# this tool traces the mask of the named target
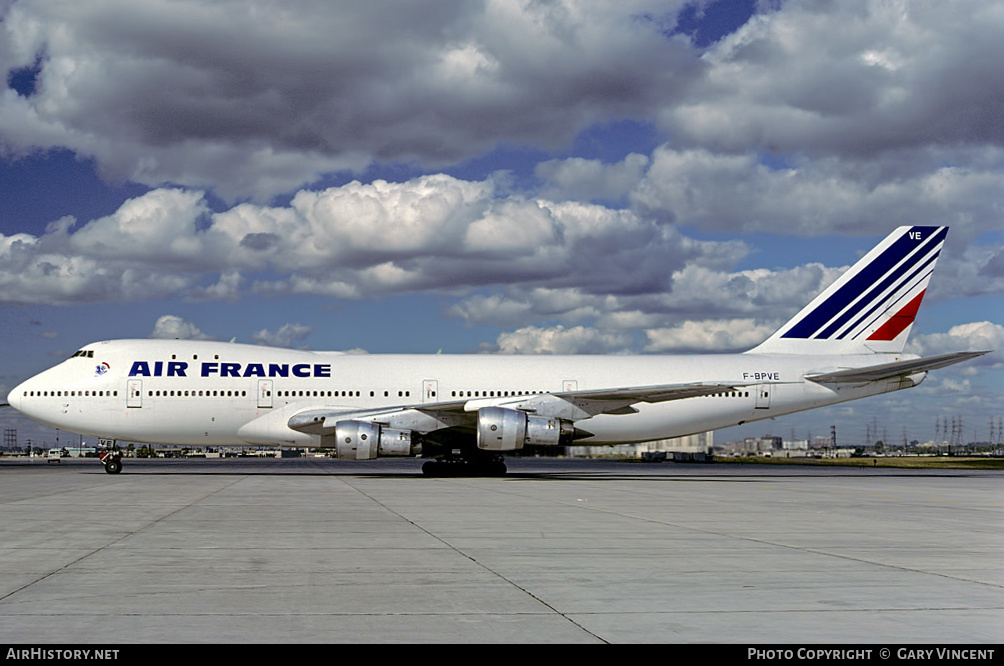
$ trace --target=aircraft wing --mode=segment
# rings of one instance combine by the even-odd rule
[[[895,362],[872,366],[808,375],[804,378],[817,383],[862,383],[896,378],[937,369],[968,360],[989,353],[989,351],[977,351],[973,352],[957,352],[930,357]]]
[[[602,414],[626,414],[638,412],[631,405],[638,403],[655,403],[701,396],[739,389],[750,384],[729,382],[700,382],[677,384],[562,392],[516,396],[503,396],[444,401],[435,403],[415,404],[368,410],[311,409],[296,414],[289,419],[288,426],[295,430],[319,434],[333,427],[340,420],[363,420],[384,424],[391,427],[427,432],[446,427],[474,425],[478,409],[491,406],[502,407],[524,411],[542,416],[579,420]]]
[[[443,403],[408,405],[361,410],[331,408],[309,409],[294,414],[288,421],[287,425],[291,429],[313,434],[321,434],[334,428],[336,422],[354,420],[374,422],[390,427],[415,430],[421,432],[430,432],[437,429],[467,424],[472,418],[463,412],[464,401]]]
[[[585,414],[575,418],[583,418],[600,414],[622,414],[638,412],[631,406],[637,403],[658,403],[708,395],[735,390],[750,384],[744,383],[716,382],[696,382],[676,384],[563,392],[533,396],[515,408],[536,412],[541,415],[569,417],[562,414],[551,413],[555,407],[562,403],[573,406]]]

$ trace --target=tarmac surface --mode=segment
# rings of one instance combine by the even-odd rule
[[[989,644],[1004,640],[1004,473],[994,472],[627,463],[583,460],[510,459],[506,478],[423,478],[417,460],[354,462],[305,459],[127,460],[121,475],[106,475],[96,460],[0,460],[0,640],[9,643],[614,643]]]

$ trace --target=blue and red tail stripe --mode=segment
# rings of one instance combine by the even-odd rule
[[[918,294],[905,306],[895,314],[866,339],[870,341],[890,341],[894,339],[913,323],[926,290]]]
[[[924,283],[929,280],[933,270],[933,266],[940,252],[940,248],[934,252],[913,271],[896,285],[897,286],[883,298],[875,300],[874,305],[868,309],[847,329],[838,338],[843,339],[849,332],[854,331],[852,339],[858,337],[863,331],[868,329],[869,325],[861,326],[869,319],[873,322],[882,316],[891,307],[895,307],[895,303],[904,298],[913,291],[916,285]]]
[[[856,337],[874,323],[899,301],[928,279],[947,235],[947,227],[914,226],[908,228],[877,256],[851,275],[843,285],[784,332],[781,338],[820,339],[842,339],[846,336]],[[904,321],[905,315],[895,324],[884,322],[873,335],[886,335]],[[894,320],[915,304],[919,306],[921,293],[895,315]],[[912,322],[912,315],[910,321],[897,331],[897,335]]]

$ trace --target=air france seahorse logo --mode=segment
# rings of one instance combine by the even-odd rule
[[[100,376],[106,374],[110,369],[110,365],[106,362],[102,362],[100,365],[96,366],[95,376]]]

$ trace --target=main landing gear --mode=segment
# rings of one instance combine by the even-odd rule
[[[118,474],[122,470],[121,451],[110,449],[105,449],[99,454],[99,458],[103,465],[106,473],[111,474]]]
[[[495,454],[483,454],[474,456],[468,456],[446,455],[435,460],[430,460],[424,463],[422,469],[423,474],[428,477],[497,477],[506,476],[507,470],[503,456]]]

